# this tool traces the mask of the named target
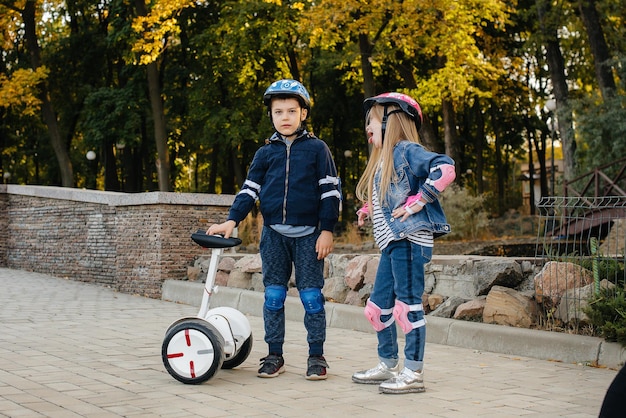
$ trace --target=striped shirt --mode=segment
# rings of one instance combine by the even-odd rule
[[[372,196],[373,216],[373,230],[375,241],[381,251],[382,251],[395,239],[392,232],[384,218],[384,217],[378,197],[376,187],[374,187]],[[425,230],[421,230],[408,234],[405,238],[411,242],[426,247],[433,247],[434,238],[432,232]]]

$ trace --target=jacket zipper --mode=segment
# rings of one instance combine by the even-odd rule
[[[288,141],[285,141],[286,147],[286,167],[285,172],[286,174],[285,179],[284,198],[283,202],[282,219],[282,223],[285,224],[286,222],[286,214],[287,195],[289,179],[290,159],[290,148],[292,143]]]

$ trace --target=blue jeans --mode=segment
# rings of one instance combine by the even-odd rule
[[[322,289],[324,285],[323,269],[325,260],[318,260],[315,246],[320,233],[319,231],[303,237],[291,238],[283,235],[264,225],[260,245],[260,253],[262,261],[263,279],[264,286],[277,285],[288,288],[289,280],[294,267],[295,273],[296,286],[299,291],[310,288]],[[265,341],[268,345],[269,353],[282,354],[285,334],[285,318],[284,307],[279,310],[269,310],[264,306],[263,312],[265,333]],[[307,333],[307,341],[309,345],[309,355],[323,355],[323,347],[326,337],[326,322],[325,309],[318,313],[311,313],[305,312],[304,323]]]
[[[424,265],[432,259],[432,248],[419,245],[406,240],[392,241],[382,252],[373,289],[369,299],[383,310],[393,308],[397,299],[409,305],[421,304],[424,290]],[[405,337],[405,367],[414,370],[421,370],[423,366],[426,330],[424,325],[413,329]],[[395,323],[377,332],[378,344],[378,357],[388,365],[398,362],[398,353],[397,330]],[[424,319],[424,309],[407,313],[411,324]],[[392,314],[381,315],[381,321],[385,322],[391,318]]]

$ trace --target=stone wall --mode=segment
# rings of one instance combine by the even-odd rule
[[[8,216],[6,215],[7,211],[6,209],[7,203],[6,185],[0,185],[0,266],[6,265],[7,261],[7,252],[8,230]]]
[[[184,279],[188,266],[203,250],[190,240],[190,234],[199,228],[206,228],[208,224],[224,220],[234,196],[229,195],[187,194],[155,192],[131,194],[52,187],[7,185],[0,189],[0,266],[29,271],[34,271],[107,286],[123,292],[156,298],[160,298],[162,282],[168,279]]]

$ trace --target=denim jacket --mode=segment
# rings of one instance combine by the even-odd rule
[[[374,181],[384,217],[392,232],[395,239],[403,239],[406,235],[416,231],[423,230],[431,231],[435,237],[447,234],[452,230],[447,222],[444,212],[437,198],[440,192],[428,180],[436,180],[441,176],[440,165],[454,165],[454,161],[449,156],[428,151],[419,144],[405,140],[398,143],[393,149],[393,161],[398,181],[390,184],[386,199],[382,198],[378,188],[380,184],[380,170],[376,175]],[[420,192],[427,203],[420,211],[410,216],[403,222],[393,217],[391,213],[396,208],[404,204],[409,196],[415,195]]]

